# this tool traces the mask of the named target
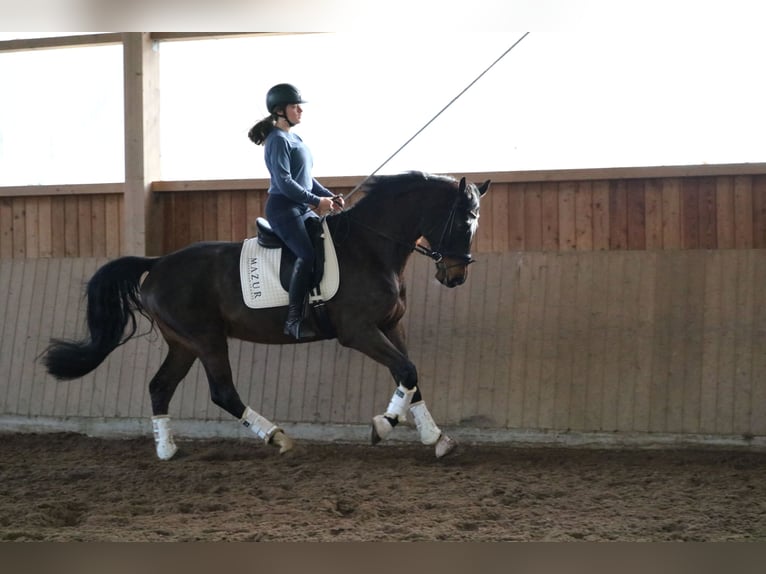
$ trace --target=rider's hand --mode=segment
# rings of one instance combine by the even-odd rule
[[[327,197],[321,197],[319,203],[316,208],[317,213],[321,216],[328,214],[332,212],[335,206],[333,202],[333,198]]]

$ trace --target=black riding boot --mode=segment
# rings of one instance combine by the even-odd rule
[[[305,303],[310,289],[313,276],[313,270],[310,265],[307,265],[303,259],[298,258],[295,262],[289,288],[289,305],[287,318],[284,329],[284,333],[290,335],[299,340],[316,337],[316,333],[308,326],[304,325],[303,322],[305,315]]]

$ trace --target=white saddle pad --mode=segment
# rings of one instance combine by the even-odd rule
[[[257,237],[244,240],[240,260],[240,269],[242,293],[245,304],[251,308],[266,308],[284,306],[288,306],[288,293],[281,285],[279,275],[279,268],[283,250],[279,248],[266,249],[258,245]],[[333,242],[326,221],[322,221],[323,229],[323,242],[325,253],[324,273],[320,285],[320,295],[312,291],[309,301],[328,300],[335,295],[339,286],[339,268]]]

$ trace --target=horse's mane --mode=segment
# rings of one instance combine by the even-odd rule
[[[360,189],[365,195],[359,202],[375,197],[379,197],[384,194],[388,194],[405,192],[409,190],[414,186],[421,186],[426,182],[430,182],[437,185],[442,184],[446,187],[452,187],[456,185],[457,180],[449,176],[432,174],[419,171],[410,171],[392,175],[381,175],[370,177]]]

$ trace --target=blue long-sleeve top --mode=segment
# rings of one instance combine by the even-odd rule
[[[264,154],[266,165],[270,174],[270,187],[267,193],[274,194],[282,194],[299,204],[317,206],[321,197],[333,197],[332,193],[312,177],[313,158],[309,149],[298,135],[279,129],[275,129],[266,137]]]

